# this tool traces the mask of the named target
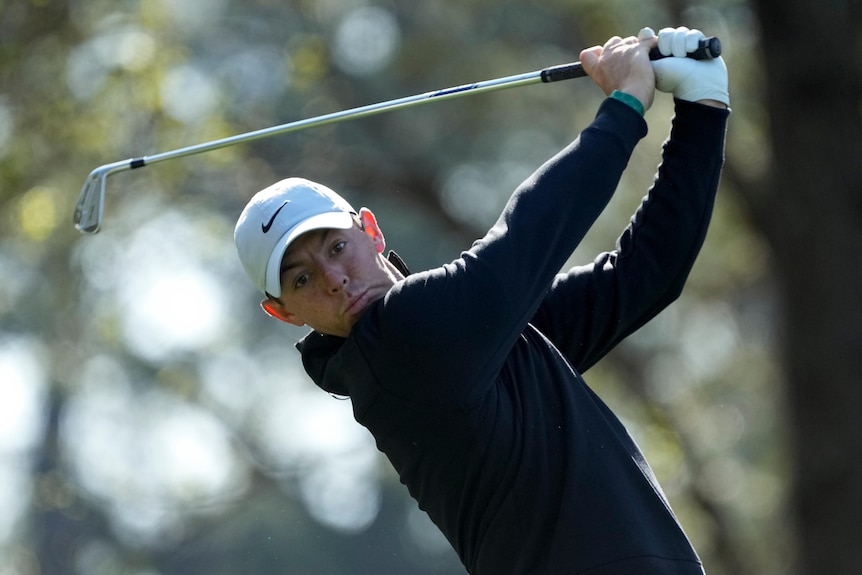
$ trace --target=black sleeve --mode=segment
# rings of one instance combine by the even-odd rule
[[[581,371],[588,369],[623,339],[643,325],[679,296],[705,237],[711,215],[723,160],[724,137],[728,111],[677,100],[670,137],[664,144],[662,161],[653,186],[619,239],[615,250],[598,256],[592,264],[575,268],[556,279],[551,290],[532,322],[563,351],[574,366]]]
[[[517,189],[496,224],[460,258],[440,268],[413,275],[393,288],[375,311],[375,333],[366,342],[381,348],[362,350],[379,369],[378,378],[389,391],[410,400],[437,404],[457,402],[463,405],[479,398],[495,379],[513,345],[535,313],[563,265],[612,197],[636,143],[647,133],[643,118],[626,105],[610,98],[602,104],[593,123],[569,146],[547,162]]]

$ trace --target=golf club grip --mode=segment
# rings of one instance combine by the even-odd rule
[[[575,62],[546,68],[541,71],[541,81],[547,83],[582,77],[587,75],[580,62]],[[700,40],[698,48],[687,56],[692,59],[703,60],[716,58],[721,55],[721,41],[716,37],[709,37]],[[653,48],[650,52],[649,56],[651,60],[661,59],[667,57],[661,54],[657,48]]]
[[[694,52],[688,53],[686,57],[698,60],[704,60],[718,58],[721,54],[721,41],[716,37],[708,37],[699,41],[698,47]],[[649,56],[651,60],[656,60],[668,57],[664,55],[655,47],[650,51]]]

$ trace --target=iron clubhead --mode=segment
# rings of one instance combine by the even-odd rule
[[[80,193],[75,209],[73,219],[76,227],[80,232],[93,234],[99,231],[102,223],[104,207],[106,181],[107,173],[98,168],[90,173]]]

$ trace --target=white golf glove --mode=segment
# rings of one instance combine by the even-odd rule
[[[653,61],[652,65],[656,76],[656,89],[663,92],[672,93],[675,98],[694,102],[700,100],[716,100],[729,106],[728,77],[726,66],[721,57],[704,60],[696,60],[685,56],[697,49],[700,41],[706,37],[701,31],[684,27],[664,28],[658,33],[658,49],[661,54],[668,57]],[[655,34],[650,30],[644,28],[638,38],[649,37]]]

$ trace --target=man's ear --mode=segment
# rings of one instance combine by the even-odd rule
[[[295,315],[286,310],[286,309],[279,301],[268,298],[262,301],[260,305],[267,315],[293,325],[298,326],[306,325],[301,321]]]
[[[374,215],[371,211],[364,207],[359,210],[359,217],[365,232],[373,241],[377,251],[377,253],[383,253],[385,249],[385,239]]]

